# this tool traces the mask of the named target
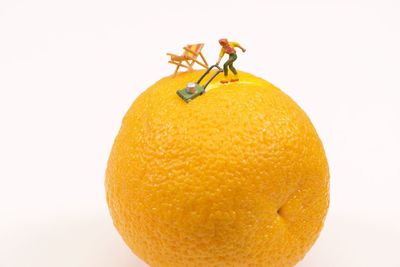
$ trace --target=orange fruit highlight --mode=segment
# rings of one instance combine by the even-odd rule
[[[268,82],[247,73],[240,72],[240,81],[224,85],[215,80],[207,89],[206,93],[187,104],[177,96],[176,90],[184,88],[188,82],[196,81],[204,71],[195,71],[161,79],[138,97],[125,116],[111,152],[106,173],[106,188],[108,205],[116,228],[133,252],[153,267],[278,267],[293,266],[301,260],[316,240],[323,225],[329,204],[329,170],[323,147],[314,127],[305,113],[292,99]]]

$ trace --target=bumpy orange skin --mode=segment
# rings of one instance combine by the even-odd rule
[[[176,90],[185,87],[186,83],[197,80],[202,72],[197,71],[161,79],[138,97],[126,114],[111,153],[106,174],[107,200],[115,226],[132,251],[153,267],[278,267],[293,266],[302,259],[319,235],[329,204],[329,171],[323,147],[317,134],[308,117],[294,101],[281,91],[266,81],[246,73],[240,73],[241,82],[218,86],[218,82],[211,85],[209,91],[188,104],[181,100],[176,94]]]

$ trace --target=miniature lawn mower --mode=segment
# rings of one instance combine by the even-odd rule
[[[206,72],[201,76],[197,82],[189,82],[185,88],[177,91],[177,93],[185,102],[189,102],[198,96],[203,94],[204,93],[205,93],[206,88],[211,82],[215,77],[223,71],[218,65],[213,65],[209,68],[208,68]],[[203,79],[213,68],[217,68],[217,72],[203,85],[199,85]]]

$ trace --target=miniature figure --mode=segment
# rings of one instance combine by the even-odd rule
[[[237,58],[237,54],[235,48],[234,50],[235,47],[239,48],[244,52],[247,50],[241,46],[238,42],[230,42],[225,38],[219,40],[220,45],[222,46],[218,61],[217,61],[216,65],[219,65],[220,62],[225,53],[229,55],[229,59],[223,64],[224,76],[225,77],[222,81],[221,79],[221,83],[228,83],[228,78],[227,80],[228,72],[228,67],[235,76],[236,77],[232,79],[229,81],[234,82],[239,81],[235,67],[233,65],[234,62]]]

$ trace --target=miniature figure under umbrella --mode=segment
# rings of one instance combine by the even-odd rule
[[[244,52],[247,50],[241,46],[238,42],[230,42],[225,38],[219,40],[220,45],[222,46],[221,51],[219,57],[219,59],[216,64],[218,66],[221,60],[225,54],[229,54],[229,59],[225,62],[223,66],[224,74],[224,79],[220,81],[222,82],[220,83],[228,83],[228,78],[227,80],[228,72],[228,67],[231,71],[235,76],[236,77],[230,80],[232,82],[240,81],[237,75],[237,71],[233,65],[234,62],[237,58],[237,54],[235,49],[236,47],[240,49]]]

